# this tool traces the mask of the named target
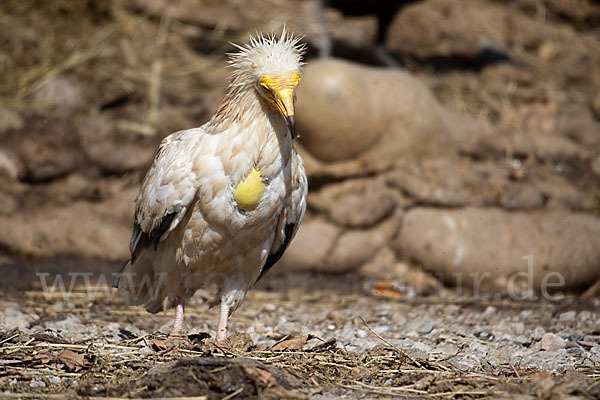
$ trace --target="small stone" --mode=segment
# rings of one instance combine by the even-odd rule
[[[497,309],[496,308],[492,306],[489,306],[485,309],[484,314],[488,315],[496,313]]]
[[[564,349],[566,346],[566,341],[559,336],[553,333],[548,332],[544,334],[541,340],[541,349],[548,351],[556,351],[560,349]]]
[[[534,329],[532,336],[533,339],[538,341],[542,339],[543,335],[546,333],[543,327],[539,326]]]
[[[519,335],[514,338],[514,340],[515,342],[520,344],[523,345],[529,345],[531,342],[531,340],[527,337],[524,335]]]
[[[45,382],[41,380],[35,380],[35,379],[30,382],[30,387],[33,388],[45,388],[46,386]]]
[[[416,331],[419,334],[427,334],[431,332],[435,326],[435,321],[430,318],[425,316],[425,317],[418,318],[412,321],[406,328],[412,331]]]
[[[489,341],[493,340],[494,336],[492,332],[491,328],[487,327],[488,328],[483,328],[478,332],[474,335],[476,336],[480,339],[485,341]]]
[[[62,383],[62,379],[58,376],[50,375],[48,378],[49,382],[54,385],[58,385],[58,384]]]
[[[525,327],[523,322],[515,322],[512,327],[512,330],[514,334],[518,335],[522,335],[524,331]]]
[[[590,320],[592,317],[592,313],[589,311],[586,310],[579,312],[579,320],[584,321]]]
[[[576,317],[576,311],[569,311],[567,312],[561,313],[559,316],[559,321],[563,322],[568,321],[575,321]]]

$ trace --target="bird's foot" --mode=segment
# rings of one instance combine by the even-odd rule
[[[229,347],[229,343],[227,339],[228,338],[219,338],[218,335],[215,341],[215,345],[218,347],[228,348]]]
[[[166,340],[167,345],[171,348],[189,349],[193,348],[193,344],[188,337],[183,331],[179,332],[173,332],[170,333]]]

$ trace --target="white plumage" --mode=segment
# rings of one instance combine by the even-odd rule
[[[185,302],[197,289],[215,285],[218,293],[212,303],[221,305],[216,342],[226,341],[227,318],[242,302],[248,289],[280,258],[299,226],[306,208],[307,181],[302,160],[293,147],[294,129],[294,91],[298,83],[302,49],[297,39],[287,35],[285,29],[280,37],[258,37],[229,57],[233,69],[231,82],[222,104],[211,120],[201,127],[174,133],[163,140],[135,202],[134,227],[130,244],[131,260],[125,265],[117,282],[119,292],[129,304],[144,305],[149,312],[156,312],[175,305],[176,313],[172,336],[183,335],[183,310]]]

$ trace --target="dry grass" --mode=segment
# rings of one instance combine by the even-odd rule
[[[223,50],[215,58],[194,52],[190,42],[200,37],[203,29],[167,19],[154,19],[123,7],[120,1],[100,0],[88,2],[74,2],[66,0],[30,1],[9,0],[4,2],[0,14],[0,40],[4,49],[0,56],[0,103],[24,111],[51,111],[53,105],[33,101],[31,94],[59,75],[68,75],[70,79],[83,83],[85,103],[80,107],[88,112],[125,95],[136,99],[143,110],[134,119],[124,122],[129,128],[142,134],[155,134],[159,108],[165,97],[174,94],[179,98],[194,95],[190,88],[205,87],[202,76],[208,75],[217,63],[222,70]]]

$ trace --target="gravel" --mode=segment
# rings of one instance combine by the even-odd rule
[[[335,338],[340,346],[347,351],[359,352],[368,351],[383,342],[377,335],[407,352],[424,355],[429,361],[451,360],[462,368],[475,371],[501,370],[518,366],[521,370],[542,370],[554,373],[561,373],[576,366],[592,366],[600,361],[600,337],[597,333],[597,322],[600,318],[600,300],[595,299],[582,306],[581,301],[570,297],[560,302],[493,302],[460,298],[416,298],[397,301],[362,293],[343,294],[334,290],[314,289],[308,293],[300,288],[288,288],[277,292],[258,290],[249,292],[247,300],[231,319],[231,332],[245,332],[251,335],[256,345],[271,346],[283,335],[309,333],[324,340]],[[96,341],[115,342],[123,339],[123,330],[141,336],[158,330],[169,331],[173,311],[164,314],[152,315],[142,312],[126,319],[111,314],[113,309],[138,310],[134,307],[126,307],[114,296],[106,311],[97,307],[85,312],[71,312],[67,304],[51,303],[52,316],[43,318],[28,306],[8,302],[0,312],[0,330],[9,330],[16,327],[28,333],[47,333],[59,335],[72,342],[92,339]],[[215,312],[209,312],[197,295],[188,306],[186,323],[189,333],[208,332],[214,336]]]

